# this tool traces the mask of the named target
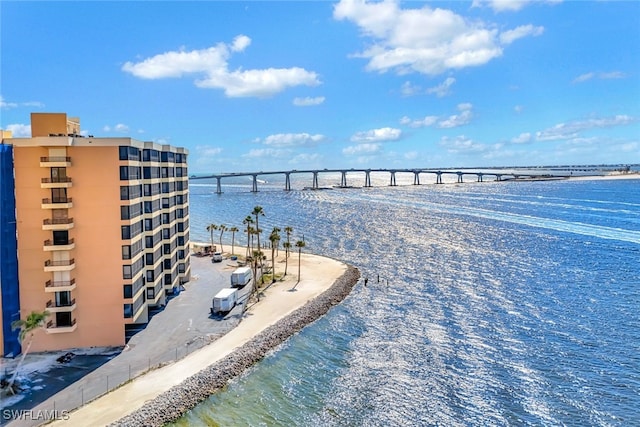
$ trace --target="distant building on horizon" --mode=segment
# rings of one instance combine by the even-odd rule
[[[31,113],[31,138],[13,138],[3,131],[0,155],[0,213],[1,293],[2,325],[0,339],[4,356],[16,356],[20,351],[16,330],[12,332],[10,323],[33,312],[46,310],[50,313],[44,328],[38,332],[32,347],[32,351],[48,351],[84,347],[123,346],[127,328],[148,322],[148,307],[164,306],[168,294],[179,292],[181,285],[190,280],[188,174],[186,149],[128,138],[105,138],[81,135],[79,118],[68,118],[65,113]]]

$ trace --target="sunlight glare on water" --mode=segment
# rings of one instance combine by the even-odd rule
[[[321,425],[325,426],[364,425],[640,425],[640,291],[640,186],[638,180],[555,182],[479,183],[362,188],[285,192],[276,184],[254,195],[243,185],[216,196],[214,186],[191,186],[191,239],[207,240],[206,224],[213,222],[239,226],[255,205],[263,206],[266,215],[260,222],[261,228],[293,226],[295,239],[305,238],[307,251],[336,258],[357,266],[370,285],[356,287],[351,295],[323,318],[301,331],[231,384],[188,413],[175,425]],[[245,244],[241,233],[237,234],[238,244]]]

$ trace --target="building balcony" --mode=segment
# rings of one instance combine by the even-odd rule
[[[60,312],[65,312],[72,311],[76,309],[76,301],[74,297],[70,302],[66,303],[57,303],[53,300],[49,300],[46,304],[46,310],[51,313]]]
[[[74,278],[69,281],[52,281],[50,280],[45,283],[45,292],[56,292],[71,291],[76,288],[76,282]]]
[[[69,177],[60,177],[56,178],[41,178],[41,188],[68,188],[72,186],[72,179]]]
[[[51,230],[55,231],[60,230],[68,230],[74,227],[74,222],[73,218],[61,218],[57,219],[43,219],[43,230]]]
[[[75,262],[74,258],[69,260],[63,260],[55,261],[49,260],[45,261],[44,266],[44,272],[53,272],[70,271],[75,268]]]
[[[69,324],[58,325],[53,321],[49,321],[46,325],[46,332],[50,334],[55,333],[67,333],[75,331],[77,326],[75,317]]]
[[[43,244],[43,251],[66,251],[74,249],[75,247],[74,239],[72,237],[71,239],[67,239],[67,241],[62,243],[58,242],[54,242],[51,240],[45,240]]]
[[[71,167],[71,157],[59,156],[61,157],[40,157],[40,167]]]
[[[46,199],[42,199],[42,206],[41,204],[42,209],[58,209],[71,208],[73,207],[72,198],[68,197],[58,197],[60,198]]]

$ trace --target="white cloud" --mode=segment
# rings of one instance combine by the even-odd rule
[[[520,135],[511,139],[511,142],[515,144],[525,144],[531,142],[532,138],[532,137],[531,133],[521,133]]]
[[[315,98],[308,97],[302,98],[298,97],[294,98],[293,103],[293,105],[298,106],[313,106],[322,104],[325,100],[325,97],[319,96],[321,97],[313,97]]]
[[[178,78],[190,74],[204,75],[195,81],[196,87],[223,89],[227,97],[268,97],[280,92],[289,87],[301,85],[314,86],[319,85],[320,81],[317,74],[298,67],[287,68],[245,69],[229,70],[227,62],[232,52],[240,52],[250,45],[252,39],[243,35],[238,35],[230,45],[221,43],[206,49],[187,51],[181,50],[168,52],[148,58],[136,63],[127,62],[123,65],[122,70],[140,78],[147,79]]]
[[[367,131],[358,132],[351,137],[351,141],[356,142],[380,142],[398,140],[403,132],[399,129],[387,127],[383,128],[375,129]]]
[[[507,45],[518,39],[528,36],[538,36],[544,33],[544,27],[539,26],[535,27],[530,24],[528,25],[520,26],[514,29],[503,32],[500,36],[500,41],[503,45]]]
[[[439,145],[445,149],[450,153],[457,154],[465,154],[478,153],[486,151],[489,147],[483,144],[478,143],[467,137],[463,135],[452,138],[446,136],[441,138]]]
[[[354,146],[347,147],[342,150],[343,154],[348,155],[352,155],[371,154],[376,153],[380,151],[382,147],[380,143],[362,143]]]
[[[581,120],[558,124],[552,127],[536,133],[536,140],[541,141],[547,141],[569,139],[577,138],[581,132],[592,129],[599,128],[607,128],[632,124],[638,121],[638,119],[627,115],[618,115],[613,117],[603,118],[593,118],[585,120]]]
[[[28,101],[19,103],[13,102],[7,102],[0,94],[0,108],[4,109],[8,109],[20,107],[35,107],[40,108],[44,107],[44,104],[40,102],[36,101]]]
[[[195,150],[197,153],[199,157],[215,157],[222,153],[223,149],[219,147],[205,146],[196,146]]]
[[[243,155],[243,157],[252,158],[262,158],[260,159],[269,158],[281,159],[284,158],[289,158],[291,154],[290,150],[270,148],[263,148],[261,149],[251,149],[248,153]]]
[[[250,45],[251,41],[252,40],[248,37],[244,35],[239,35],[234,38],[231,50],[235,52],[240,52]]]
[[[263,139],[257,139],[253,141],[269,146],[278,147],[309,146],[313,146],[320,142],[324,141],[327,138],[323,135],[319,134],[312,135],[307,133],[296,133],[298,134],[289,133],[287,134],[276,134],[268,136]]]
[[[495,12],[514,11],[518,11],[530,4],[534,2],[533,0],[473,0],[472,7],[480,7],[486,5],[492,8]],[[559,3],[563,0],[537,0],[538,3],[542,3],[555,4]]]
[[[367,70],[380,72],[393,71],[399,74],[415,72],[431,75],[436,75],[451,69],[457,69],[482,65],[502,55],[503,51],[500,41],[501,35],[496,27],[477,20],[468,20],[452,11],[438,8],[433,9],[426,5],[418,9],[402,9],[395,0],[371,3],[361,0],[341,0],[334,8],[334,19],[354,22],[360,29],[363,36],[373,40],[366,50],[353,56],[368,59]],[[505,31],[505,40],[510,42],[519,37],[533,34],[520,29]],[[539,32],[542,27],[536,27]]]
[[[409,126],[415,128],[424,127],[428,127],[436,124],[438,120],[438,116],[426,116],[422,119],[412,120],[405,116],[400,120],[401,124]]]
[[[448,78],[444,80],[441,84],[431,88],[427,89],[427,93],[434,94],[438,97],[443,97],[450,94],[451,86],[455,83],[456,79],[452,77],[448,77]]]
[[[514,108],[514,111],[517,113],[522,113],[520,112],[524,111],[524,106],[520,105],[516,105]]]
[[[402,117],[400,120],[400,124],[409,126],[415,128],[434,126],[441,128],[452,128],[464,125],[469,123],[473,116],[473,112],[472,111],[473,107],[471,103],[460,103],[457,107],[459,114],[454,114],[444,118],[438,117],[440,116],[429,115],[419,119],[412,119],[406,116]]]
[[[401,94],[404,96],[412,96],[420,92],[421,90],[420,86],[416,85],[413,85],[411,82],[407,81],[402,84],[401,89]]]
[[[114,131],[121,133],[127,133],[129,132],[129,128],[127,125],[123,124],[116,124],[114,128]]]
[[[0,108],[11,109],[9,108],[14,108],[18,106],[18,104],[13,102],[7,102],[1,95],[0,97]]]
[[[591,72],[585,73],[575,78],[571,83],[582,83],[592,79],[600,79],[604,80],[609,79],[618,79],[625,78],[626,74],[622,72],[618,71],[614,71],[610,72],[601,72],[597,73],[595,72]]]
[[[8,124],[6,130],[8,130],[12,132],[12,137],[17,138],[27,138],[31,137],[31,127],[30,125],[20,124]]]
[[[102,128],[103,132],[112,132],[125,133],[129,133],[129,128],[127,125],[123,124],[116,124],[116,125],[112,127],[113,126],[106,125]]]
[[[439,122],[438,125],[439,128],[452,128],[461,126],[469,123],[473,115],[472,110],[472,104],[468,103],[463,103],[458,105],[459,114],[455,114],[450,116],[446,119]]]

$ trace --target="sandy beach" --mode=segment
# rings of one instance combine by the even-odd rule
[[[173,388],[178,389],[181,383],[229,356],[237,350],[251,342],[254,338],[298,310],[304,307],[331,288],[349,269],[346,264],[331,259],[303,253],[301,257],[301,279],[297,285],[298,254],[294,252],[289,258],[288,273],[285,280],[276,282],[264,291],[260,301],[249,306],[238,326],[214,342],[190,354],[186,357],[172,364],[152,371],[70,413],[68,419],[55,422],[50,425],[61,426],[98,426],[111,424],[136,411]],[[276,260],[276,271],[283,271],[284,267],[282,260],[285,251],[280,251],[280,261]],[[351,287],[357,280],[357,271],[352,268]],[[120,425],[136,424],[129,419]],[[138,425],[148,425],[148,422],[142,422]]]

